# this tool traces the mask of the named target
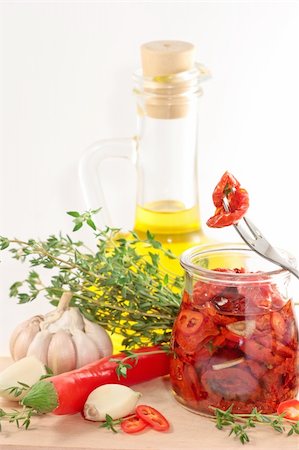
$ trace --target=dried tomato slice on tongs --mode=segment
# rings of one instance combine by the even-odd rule
[[[207,220],[207,224],[209,227],[220,228],[235,224],[244,216],[248,209],[249,205],[249,199],[248,192],[240,186],[240,184],[233,175],[226,171],[215,188],[213,194],[213,200],[216,210],[213,216]],[[230,212],[226,212],[223,205],[223,200],[225,198],[228,200]]]

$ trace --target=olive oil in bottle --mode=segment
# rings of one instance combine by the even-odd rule
[[[137,204],[135,222],[135,230],[141,238],[145,238],[148,230],[152,233],[159,242],[161,242],[164,248],[169,249],[177,256],[181,255],[186,249],[192,246],[205,243],[207,239],[201,229],[198,206],[186,209],[182,203],[178,201],[159,201],[142,207]],[[183,273],[178,260],[172,260],[161,256],[163,265],[171,272],[178,274]]]
[[[204,78],[201,66],[194,62],[195,50],[193,45],[187,42],[169,41],[160,41],[144,44],[141,48],[142,71],[135,73],[134,77],[137,102],[138,131],[136,139],[137,147],[137,201],[134,230],[143,238],[149,230],[156,239],[178,256],[189,247],[207,242],[201,227],[199,214],[197,164],[198,99],[202,93],[201,82]],[[171,271],[183,274],[179,262],[164,258],[162,264]]]

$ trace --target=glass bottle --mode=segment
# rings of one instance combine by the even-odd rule
[[[202,93],[201,84],[209,75],[205,68],[194,61],[195,50],[193,44],[177,41],[158,41],[145,44],[141,47],[142,68],[134,74],[134,91],[137,101],[137,117],[138,123],[136,137],[127,139],[98,142],[87,151],[80,162],[80,178],[87,203],[90,208],[102,207],[102,219],[105,225],[118,227],[122,224],[112,222],[101,179],[100,167],[107,158],[130,160],[135,166],[137,183],[135,198],[134,229],[142,239],[148,231],[179,256],[187,247],[207,241],[201,227],[199,211],[197,165],[198,99]],[[179,263],[164,260],[165,265],[171,265],[171,269],[180,271]]]
[[[250,413],[254,407],[265,413],[275,413],[280,402],[296,397],[298,390],[298,333],[290,290],[290,273],[263,259],[243,244],[226,244],[221,246],[211,245],[196,247],[188,250],[181,256],[181,264],[185,271],[185,287],[181,307],[173,328],[171,348],[172,350],[170,375],[173,392],[176,398],[182,405],[194,412],[204,414],[213,414],[213,408],[226,409],[231,406],[234,413]]]

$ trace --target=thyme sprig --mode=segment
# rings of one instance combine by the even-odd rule
[[[27,430],[30,426],[31,420],[32,415],[38,415],[37,411],[32,408],[26,407],[24,407],[20,410],[13,409],[12,411],[8,412],[0,408],[0,433],[2,430],[2,420],[6,420],[10,423],[15,423],[19,429],[20,428],[22,427]]]
[[[220,431],[229,427],[229,436],[233,436],[239,439],[242,444],[247,444],[250,440],[248,432],[251,428],[255,428],[257,424],[261,425],[265,425],[270,427],[277,432],[282,433],[287,432],[287,436],[291,436],[293,434],[299,434],[299,421],[295,422],[284,418],[284,414],[278,415],[273,414],[271,415],[264,415],[255,408],[248,414],[242,414],[232,413],[233,404],[226,410],[222,410],[218,408],[210,408],[214,410],[216,426]]]
[[[136,417],[136,414],[132,414],[123,418],[115,419],[114,419],[108,414],[106,414],[105,419],[105,421],[101,423],[100,428],[105,428],[115,433],[118,433],[118,428],[117,430],[116,426],[120,425],[123,421],[131,418]]]
[[[121,423],[123,419],[114,419],[108,414],[106,414],[105,419],[106,419],[105,421],[101,423],[100,428],[105,428],[114,432],[114,433],[118,433],[118,431],[115,427]]]
[[[31,239],[25,240],[14,238],[0,237],[0,250],[8,250],[14,259],[29,264],[29,271],[24,280],[14,282],[10,288],[10,296],[17,298],[19,303],[28,303],[43,296],[56,306],[63,292],[69,290],[73,292],[71,306],[77,306],[87,318],[100,324],[112,333],[124,335],[123,346],[129,348],[145,345],[169,343],[174,320],[177,315],[181,299],[181,291],[183,287],[183,278],[170,273],[166,273],[160,260],[177,258],[167,249],[163,248],[149,231],[143,240],[134,231],[124,237],[119,229],[107,227],[101,230],[97,229],[92,217],[97,210],[82,213],[72,211],[68,213],[73,219],[75,231],[86,225],[88,230],[92,231],[94,239],[94,249],[90,249],[81,240],[76,240],[69,234],[50,235],[46,240]],[[44,276],[50,271],[50,277]]]
[[[28,384],[18,381],[16,386],[12,386],[5,389],[8,393],[14,395],[12,396],[16,397],[20,396],[23,392],[28,390],[30,387]]]

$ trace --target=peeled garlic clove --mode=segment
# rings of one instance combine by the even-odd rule
[[[129,414],[134,412],[137,402],[141,395],[141,394],[124,385],[114,384],[107,384],[99,387],[92,391],[88,397],[84,406],[84,417],[89,420],[96,421],[105,421],[107,413],[114,420],[127,416]]]
[[[83,316],[84,326],[85,332],[87,336],[93,340],[99,350],[102,357],[112,355],[113,351],[113,346],[112,341],[110,337],[104,328],[99,325],[95,323],[90,321]]]
[[[31,355],[36,357],[45,365],[47,365],[47,359],[48,349],[50,342],[52,338],[52,334],[47,330],[42,330],[37,333],[28,347],[27,356],[31,356]]]
[[[83,331],[78,329],[72,330],[73,340],[75,346],[77,359],[76,368],[79,368],[100,358],[101,357],[100,353],[92,339],[89,338]]]
[[[38,320],[34,320],[29,322],[25,328],[23,328],[17,336],[14,342],[12,349],[12,356],[14,360],[20,359],[26,356],[28,348],[35,336],[40,330],[40,326]]]
[[[29,386],[31,386],[39,380],[41,376],[46,374],[46,370],[44,366],[40,360],[33,356],[30,356],[20,359],[9,366],[0,373],[0,396],[14,401],[18,401],[23,398],[26,394],[26,390],[22,391],[21,395],[16,396],[12,393],[8,393],[10,392],[6,389],[16,386],[22,388],[22,386],[18,383],[21,382]]]
[[[82,330],[84,329],[84,324],[81,312],[80,311],[77,307],[71,307],[69,310],[70,318],[71,322],[71,326],[72,328],[76,328]]]
[[[60,330],[53,335],[50,343],[48,349],[48,355],[47,366],[52,370],[54,374],[58,374],[72,370],[76,367],[76,352],[72,337],[69,333],[63,330]]]

